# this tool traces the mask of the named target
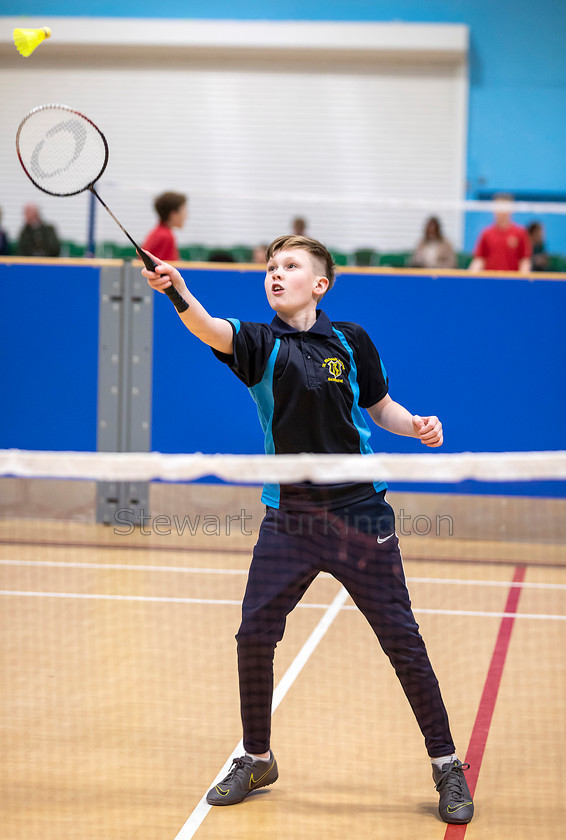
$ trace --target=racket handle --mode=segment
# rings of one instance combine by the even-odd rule
[[[169,297],[176,309],[180,313],[189,309],[189,305],[179,293],[172,284],[164,290],[165,294]],[[138,255],[143,262],[147,270],[151,271],[155,271],[157,264],[143,250],[138,250]]]

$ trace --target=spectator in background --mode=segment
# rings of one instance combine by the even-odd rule
[[[57,257],[60,252],[60,242],[55,229],[52,225],[43,222],[38,206],[34,204],[26,204],[24,208],[24,225],[19,235],[18,254],[22,256],[35,257]]]
[[[433,216],[426,221],[422,237],[410,259],[410,265],[414,267],[427,268],[456,268],[456,259],[453,247],[444,237],[439,219]]]
[[[533,221],[527,227],[527,231],[530,239],[532,251],[532,271],[549,271],[549,259],[546,250],[543,224],[537,221]]]
[[[522,273],[528,273],[531,269],[531,245],[529,237],[525,228],[512,222],[511,205],[513,198],[510,194],[501,193],[494,196],[496,207],[494,214],[494,224],[482,231],[475,248],[474,257],[469,267],[470,271],[494,270],[505,271],[518,271]]]
[[[267,245],[261,245],[254,248],[252,256],[252,262],[258,264],[262,264],[266,263],[266,255]]]
[[[227,251],[221,249],[212,250],[209,254],[208,262],[225,263],[231,263],[235,262],[233,255]]]
[[[2,213],[0,208],[0,255],[10,255],[10,247],[8,237],[6,232],[1,225]]]
[[[300,236],[306,236],[307,222],[303,217],[295,217],[292,222],[292,234]]]
[[[158,224],[146,237],[141,248],[148,251],[158,258],[163,261],[179,261],[179,252],[173,232],[173,228],[179,229],[183,227],[188,216],[187,197],[183,194],[172,192],[165,192],[157,197],[154,202],[154,206],[159,218]]]

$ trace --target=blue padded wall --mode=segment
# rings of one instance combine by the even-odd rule
[[[89,451],[96,449],[98,342],[98,268],[89,266],[74,266],[2,264],[0,270],[0,344],[2,363],[0,371],[0,390],[2,406],[0,413],[0,448]]]
[[[563,448],[565,436],[558,420],[566,411],[566,395],[559,372],[566,366],[563,317],[566,306],[566,283],[560,281],[480,278],[471,276],[441,277],[398,275],[347,274],[340,277],[322,306],[331,319],[357,321],[368,331],[381,354],[390,378],[390,394],[414,413],[439,415],[446,426],[445,451],[501,451]],[[183,327],[167,299],[159,295],[155,306],[153,448],[165,451],[260,452],[263,443],[253,402],[241,382]],[[271,320],[273,313],[266,304],[261,271],[190,271],[190,288],[213,315],[244,320]],[[421,451],[416,440],[394,436],[376,428],[371,440],[376,451],[402,452]]]

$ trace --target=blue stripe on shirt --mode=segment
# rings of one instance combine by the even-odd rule
[[[371,433],[360,408],[359,403],[359,385],[357,379],[357,368],[352,350],[343,333],[334,327],[333,330],[341,342],[348,353],[350,361],[349,381],[353,396],[353,402],[351,411],[352,421],[359,435],[360,443],[360,454],[374,454],[369,442]],[[387,487],[386,483],[382,481],[373,483],[376,492],[380,492]]]
[[[275,363],[282,339],[277,337],[261,381],[254,386],[248,389],[256,404],[259,418],[265,436],[264,443],[266,454],[275,454],[273,435],[274,400],[273,387],[273,377]],[[265,504],[275,508],[279,508],[280,502],[280,484],[264,484],[261,500]]]

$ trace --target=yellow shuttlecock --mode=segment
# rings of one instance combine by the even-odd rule
[[[49,27],[35,29],[27,29],[17,28],[13,30],[13,37],[15,45],[22,56],[27,57],[32,53],[43,40],[51,36],[51,31]]]

